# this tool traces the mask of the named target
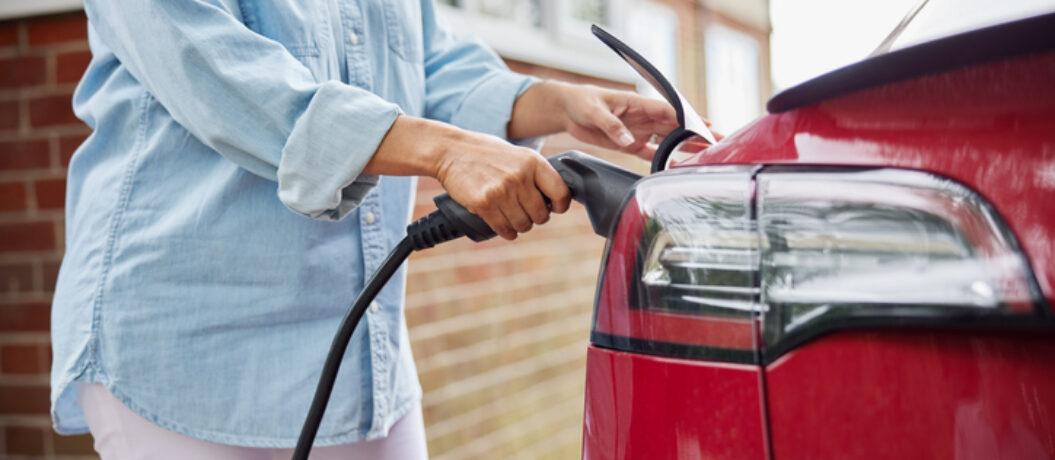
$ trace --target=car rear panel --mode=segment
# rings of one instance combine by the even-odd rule
[[[765,358],[766,397],[773,458],[1055,458],[1055,339],[1051,306],[1055,304],[1055,84],[1055,53],[1047,52],[977,65],[873,88],[783,113],[773,114],[681,165],[732,164],[851,165],[892,167],[926,171],[961,182],[987,200],[1014,234],[1026,256],[1044,298],[1035,321],[1006,327],[997,321],[963,330],[953,321],[925,329],[903,327],[853,328],[819,337],[779,357]]]
[[[583,457],[591,459],[721,459],[765,459],[765,436],[763,431],[759,368],[753,365],[729,364],[660,357],[609,350],[592,346],[588,350],[586,401],[584,418]]]
[[[985,199],[1014,236],[1027,259],[1039,293],[1036,315],[1014,323],[975,321],[968,327],[954,320],[900,325],[895,321],[879,326],[860,324],[823,333],[775,353],[764,346],[762,330],[757,333],[757,364],[733,363],[716,357],[674,358],[592,347],[588,354],[583,458],[758,458],[771,448],[771,458],[1055,458],[1055,347],[1052,306],[1055,302],[1055,136],[1055,52],[1048,51],[975,65],[883,85],[762,118],[713,147],[673,167],[678,169],[715,165],[865,166],[918,170],[961,183]]]
[[[769,415],[774,458],[784,460],[830,458],[850,459],[909,458],[993,459],[1042,459],[1055,457],[1055,367],[1050,364],[1055,352],[1055,340],[1046,333],[1000,333],[936,330],[914,331],[883,330],[834,333],[779,358],[767,367]]]

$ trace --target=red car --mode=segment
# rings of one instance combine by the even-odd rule
[[[769,114],[706,150],[694,112],[646,61],[603,31],[595,32],[656,86],[678,109],[683,126],[665,139],[653,171],[670,167],[638,182],[611,232],[599,283],[587,365],[583,452],[585,459],[750,459],[887,458],[1028,459],[1055,458],[1055,162],[1055,14],[1046,14],[956,35],[874,56],[784,91],[768,102]]]

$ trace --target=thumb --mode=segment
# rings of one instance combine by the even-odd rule
[[[594,124],[599,129],[614,143],[618,146],[623,147],[631,145],[635,139],[632,133],[626,127],[620,119],[607,110],[595,110]]]

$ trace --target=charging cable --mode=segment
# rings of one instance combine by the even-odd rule
[[[483,220],[471,213],[444,193],[434,199],[438,210],[410,224],[407,229],[407,235],[394,248],[366,285],[342,320],[326,358],[315,393],[292,458],[296,460],[307,460],[330,397],[347,346],[355,329],[369,305],[398,268],[412,252],[429,248],[465,235],[477,243],[491,238],[496,235]],[[625,198],[640,176],[610,163],[576,151],[569,151],[549,158],[549,162],[556,169],[571,191],[571,197],[585,206],[595,233],[606,238],[621,209]]]

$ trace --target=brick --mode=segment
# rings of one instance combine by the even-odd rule
[[[46,168],[50,166],[49,153],[49,146],[47,140],[24,140],[18,141],[0,142],[0,171],[13,170],[19,170],[41,168]]]
[[[0,292],[12,293],[25,292],[33,291],[33,266],[29,263],[12,263],[0,265]]]
[[[40,85],[46,83],[46,62],[44,56],[18,56],[5,59],[0,59],[0,88],[7,88],[26,87]]]
[[[6,444],[5,453],[13,455],[22,455],[39,456],[44,454],[44,446],[45,432],[44,428],[32,427],[10,426],[5,428],[5,434]]]
[[[50,322],[50,305],[46,303],[26,303],[22,304],[0,305],[0,332],[45,332],[49,330]]]
[[[52,249],[56,248],[54,223],[49,222],[31,222],[23,223],[0,224],[0,252],[30,251]]]
[[[57,435],[59,434],[50,431],[54,453],[58,455],[81,455],[94,454],[93,441],[92,436],[88,434],[69,436]]]
[[[28,23],[28,42],[30,46],[49,45],[59,43],[83,41],[87,39],[87,24],[85,16],[82,12],[57,15],[50,15],[32,19]]]
[[[17,46],[18,42],[18,38],[19,20],[8,20],[0,22],[0,47],[10,47]]]
[[[63,167],[68,167],[71,158],[77,149],[89,135],[85,134],[83,135],[75,135],[63,137],[59,139],[59,150],[60,160]]]
[[[0,385],[0,414],[10,415],[11,414],[47,414],[50,405],[49,398],[49,389],[45,386],[13,385]]]
[[[47,292],[54,292],[54,289],[57,283],[57,277],[61,266],[60,262],[44,262],[43,265],[42,289]]]
[[[74,52],[64,53],[56,55],[56,81],[59,83],[73,83],[79,81],[91,59],[91,53],[88,51],[76,51]]]
[[[48,373],[49,351],[46,346],[38,345],[25,345],[11,344],[0,347],[0,371],[6,374],[33,375]]]
[[[8,101],[4,102],[0,102],[0,130],[8,130],[17,128],[19,121],[19,110],[17,101]]]
[[[63,209],[65,198],[66,182],[64,178],[40,180],[34,183],[37,205],[39,209]]]
[[[0,183],[0,212],[21,211],[26,209],[26,196],[24,183],[19,182],[14,182],[10,183]]]
[[[71,94],[62,94],[60,95],[44,96],[29,101],[29,111],[30,125],[33,127],[44,127],[77,124],[83,124],[76,117],[73,112],[72,107]]]

